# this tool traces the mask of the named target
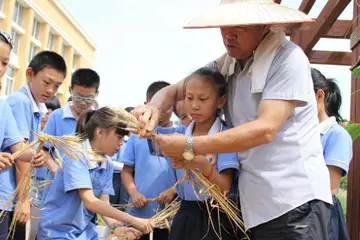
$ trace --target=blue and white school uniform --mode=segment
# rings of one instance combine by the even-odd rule
[[[164,158],[151,155],[149,149],[147,139],[139,139],[136,134],[132,134],[127,142],[123,157],[123,164],[134,168],[134,181],[138,191],[147,198],[154,198],[159,197],[160,193],[172,187],[172,180],[169,170],[169,166],[167,160]],[[165,207],[157,202],[152,202],[141,208],[129,208],[128,213],[133,216],[143,218],[149,218],[156,214],[157,211],[161,211]]]
[[[24,139],[21,135],[19,131],[14,117],[11,109],[7,102],[3,99],[0,99],[0,146],[1,152],[10,152],[9,149],[11,146],[24,141]],[[0,209],[2,210],[4,209],[8,211],[13,211],[13,205],[7,206],[7,204],[10,200],[13,192],[16,186],[15,177],[15,172],[13,167],[7,169],[0,172]]]
[[[9,226],[12,220],[11,212],[13,211],[13,205],[8,206],[7,204],[12,200],[11,198],[13,191],[16,187],[15,180],[15,171],[14,167],[13,167],[0,171],[0,210],[6,210],[0,222],[0,239],[7,239],[8,232]],[[11,109],[7,102],[4,99],[0,98],[0,152],[10,152],[9,147],[24,141],[18,129]]]
[[[89,161],[87,156],[80,160],[74,160],[67,157],[64,158],[64,165],[63,169],[59,169],[56,173],[48,194],[44,202],[44,208],[42,213],[43,217],[40,221],[40,226],[38,236],[38,240],[53,239],[72,239],[85,240],[98,239],[97,227],[92,221],[95,214],[87,209],[81,199],[78,190],[81,189],[92,189],[96,198],[100,198],[101,195],[113,195],[114,191],[112,185],[113,167],[111,159],[108,157],[99,165],[97,162]],[[81,144],[83,148],[91,151],[90,141],[86,140]]]
[[[323,153],[325,161],[327,166],[332,166],[340,168],[342,171],[344,176],[347,174],[352,157],[352,141],[351,137],[347,131],[341,126],[337,123],[335,117],[331,117],[326,120],[320,123],[321,142],[323,147]],[[331,218],[328,230],[329,235],[329,240],[349,239],[347,228],[344,217],[342,209],[340,202],[336,196],[333,196],[333,204],[331,207]]]
[[[184,183],[178,185],[176,190],[181,200],[181,205],[180,209],[174,218],[170,235],[170,240],[177,239],[203,239],[206,235],[206,239],[218,239],[218,237],[214,231],[213,227],[209,224],[209,217],[206,206],[207,198],[199,194],[199,189],[194,189],[194,186],[191,181],[185,179]],[[235,177],[239,172],[240,167],[237,153],[221,153],[217,155],[217,164],[214,166],[216,171],[221,172],[227,169],[233,169]],[[231,229],[231,224],[226,216],[220,212],[221,230],[218,229],[218,211],[214,210],[213,209],[211,217],[212,220],[217,233],[221,231],[222,239],[237,239],[236,236],[235,229]],[[158,128],[157,131],[161,134],[168,134],[177,133],[184,134],[187,136],[192,136],[195,124],[193,120],[186,129],[182,126],[177,128]],[[217,118],[210,129],[208,134],[213,134],[227,130],[219,118]],[[174,181],[177,181],[184,177],[185,173],[183,169],[178,170],[172,169]]]
[[[74,135],[75,133],[77,121],[75,116],[72,113],[70,108],[71,102],[68,102],[63,108],[57,109],[51,113],[45,126],[43,132],[50,135],[55,136]],[[45,178],[47,180],[53,179],[53,175],[49,169],[45,168],[46,173]],[[49,143],[45,143],[45,147],[49,149],[53,156],[52,147]],[[43,201],[46,196],[48,189],[43,189]],[[42,178],[42,175],[37,174],[37,178]],[[61,152],[60,152],[62,159],[65,155]]]
[[[74,135],[75,133],[77,121],[76,117],[73,114],[70,107],[72,104],[72,102],[69,102],[62,108],[57,109],[51,113],[45,126],[43,132],[47,134],[49,134],[55,136]]]
[[[42,103],[37,104],[27,83],[22,88],[15,92],[9,95],[6,99],[10,106],[19,130],[22,137],[30,143],[37,139],[35,133],[40,133],[40,122],[42,118],[47,112],[46,105]],[[38,175],[45,179],[46,170],[43,168],[35,170]],[[14,183],[13,186],[15,186],[15,178],[13,179]],[[32,203],[36,204],[35,199]]]

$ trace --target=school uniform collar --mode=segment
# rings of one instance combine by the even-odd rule
[[[223,125],[219,117],[217,117],[215,121],[211,127],[208,133],[208,135],[214,134],[219,132],[222,131]],[[185,132],[185,135],[188,136],[192,136],[193,130],[195,125],[195,121],[192,121],[188,126]]]
[[[25,91],[28,96],[30,99],[32,105],[33,113],[35,113],[46,114],[48,110],[47,109],[46,105],[43,103],[41,103],[37,104],[32,94],[29,86],[27,82],[24,86]]]
[[[95,161],[88,160],[88,166],[89,170],[92,170],[98,168],[105,169],[106,171],[107,167],[107,162],[108,160],[106,156],[105,158],[99,167],[99,164]],[[92,151],[91,145],[88,139],[81,143],[82,148],[88,151]]]
[[[62,117],[63,119],[68,118],[76,119],[76,118],[73,114],[71,110],[71,107],[70,107],[72,104],[72,102],[68,102],[64,107],[63,109],[63,113]]]
[[[323,121],[319,124],[320,132],[322,134],[326,134],[326,133],[330,128],[336,124],[337,124],[336,119],[335,117],[331,117]]]

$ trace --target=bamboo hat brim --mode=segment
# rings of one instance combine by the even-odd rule
[[[222,0],[220,4],[213,9],[203,13],[191,20],[184,28],[213,28],[237,26],[264,25],[284,25],[300,23],[313,22],[313,20],[307,15],[299,10],[290,8],[276,3],[272,0]]]

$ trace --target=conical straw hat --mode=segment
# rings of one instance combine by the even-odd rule
[[[222,0],[220,4],[213,9],[203,13],[192,20],[183,28],[214,28],[230,26],[267,25],[278,25],[309,22],[313,22],[313,20],[307,15],[301,11],[277,4],[272,0]]]

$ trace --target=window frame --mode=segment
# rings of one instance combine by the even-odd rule
[[[6,73],[5,78],[4,94],[7,96],[13,92],[13,88],[15,80],[16,70],[15,68],[9,66]],[[12,76],[8,73],[11,71],[12,71]],[[10,85],[9,87],[9,83],[10,81]]]
[[[24,7],[17,1],[16,1],[14,9],[13,17],[12,21],[16,24],[22,27],[23,23]]]
[[[41,24],[40,21],[35,18],[34,17],[33,26],[32,33],[32,37],[36,39],[37,40],[39,39],[40,31]]]

